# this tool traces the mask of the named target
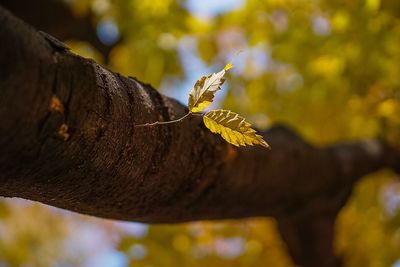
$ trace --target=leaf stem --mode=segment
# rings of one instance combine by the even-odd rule
[[[135,127],[145,127],[159,125],[173,124],[174,123],[182,122],[183,120],[191,115],[195,115],[194,114],[190,112],[188,113],[182,117],[181,118],[169,121],[162,121],[164,122],[156,121],[157,122],[143,124],[135,125]]]

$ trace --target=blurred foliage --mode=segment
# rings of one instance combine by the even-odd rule
[[[342,211],[337,221],[337,231],[336,246],[338,254],[343,257],[348,267],[368,266],[375,267],[381,267],[390,266],[400,258],[400,214],[399,210],[400,206],[400,183],[394,179],[395,177],[389,173],[385,172],[367,177],[364,181],[357,186],[355,190],[355,195],[348,204]]]
[[[75,39],[67,42],[76,53],[104,62],[113,70],[136,77],[176,96],[187,95],[190,88],[179,91],[192,74],[188,69],[199,72],[209,66],[214,70],[221,68],[239,49],[244,51],[237,60],[229,80],[228,89],[223,105],[244,115],[261,128],[279,122],[284,122],[292,126],[310,141],[322,145],[362,137],[380,137],[399,145],[400,128],[400,0],[247,0],[238,8],[232,9],[228,0],[225,9],[212,12],[214,1],[203,1],[210,13],[195,13],[191,7],[196,0],[69,0],[76,15],[95,14],[94,22],[105,42],[115,44],[107,59],[88,44]],[[0,266],[235,266],[293,266],[277,233],[274,219],[254,219],[213,223],[197,223],[172,226],[148,226],[136,224],[121,224],[58,211],[34,204],[7,201],[0,205]],[[374,267],[392,266],[400,257],[400,185],[393,173],[382,172],[366,178],[357,185],[351,199],[338,218],[336,245],[337,253],[343,256],[347,267],[369,266]],[[105,259],[98,255],[113,255],[107,265],[90,262],[89,258]],[[195,73],[196,78],[208,73]]]
[[[145,238],[127,237],[123,238],[119,246],[120,250],[125,251],[130,259],[131,266],[158,266],[162,267],[173,266],[191,266],[195,267],[206,266],[261,266],[259,265],[282,267],[291,265],[284,249],[284,244],[280,240],[275,229],[275,223],[272,219],[266,220],[254,219],[252,220],[217,222],[210,222],[194,223],[175,226],[151,226]],[[145,257],[140,257],[137,252],[137,247],[142,247],[146,248],[147,252]]]

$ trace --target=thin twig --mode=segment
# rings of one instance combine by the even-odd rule
[[[191,115],[193,115],[194,114],[190,112],[188,113],[182,117],[178,119],[169,121],[162,122],[158,121],[152,123],[148,123],[144,124],[135,125],[135,127],[145,127],[158,125],[162,125],[175,123],[182,122],[183,120]]]

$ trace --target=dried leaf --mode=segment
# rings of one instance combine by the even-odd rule
[[[245,119],[232,111],[219,109],[217,110],[213,110],[206,113],[203,118],[204,123],[206,127],[210,129],[213,133],[217,133],[221,135],[226,141],[236,146],[242,146],[258,144],[267,148],[270,148],[266,141],[262,139],[262,136],[257,134],[255,130],[251,128],[251,124],[245,121]]]
[[[221,89],[221,87],[225,80],[223,77],[225,75],[226,71],[233,67],[232,63],[228,63],[221,72],[214,73],[208,76],[203,76],[197,81],[192,89],[189,94],[189,101],[188,105],[190,112],[201,112],[206,108],[213,102],[214,96],[217,91]]]

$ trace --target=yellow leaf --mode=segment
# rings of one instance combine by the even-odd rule
[[[267,148],[269,148],[269,146],[265,140],[263,140],[262,136],[257,134],[255,130],[251,128],[251,124],[245,121],[245,119],[232,111],[219,109],[217,110],[213,110],[206,113],[203,118],[204,123],[206,127],[210,129],[213,133],[217,133],[221,135],[226,141],[236,146],[242,146],[258,144]]]
[[[189,94],[189,101],[188,105],[190,112],[201,112],[206,108],[213,102],[214,96],[217,91],[221,89],[221,87],[225,80],[223,77],[225,75],[226,71],[232,68],[232,64],[228,63],[221,72],[214,73],[208,76],[203,76],[197,81],[192,89]]]
[[[224,68],[225,71],[227,71],[232,68],[233,68],[233,66],[232,62],[230,62],[227,64],[226,65]]]

